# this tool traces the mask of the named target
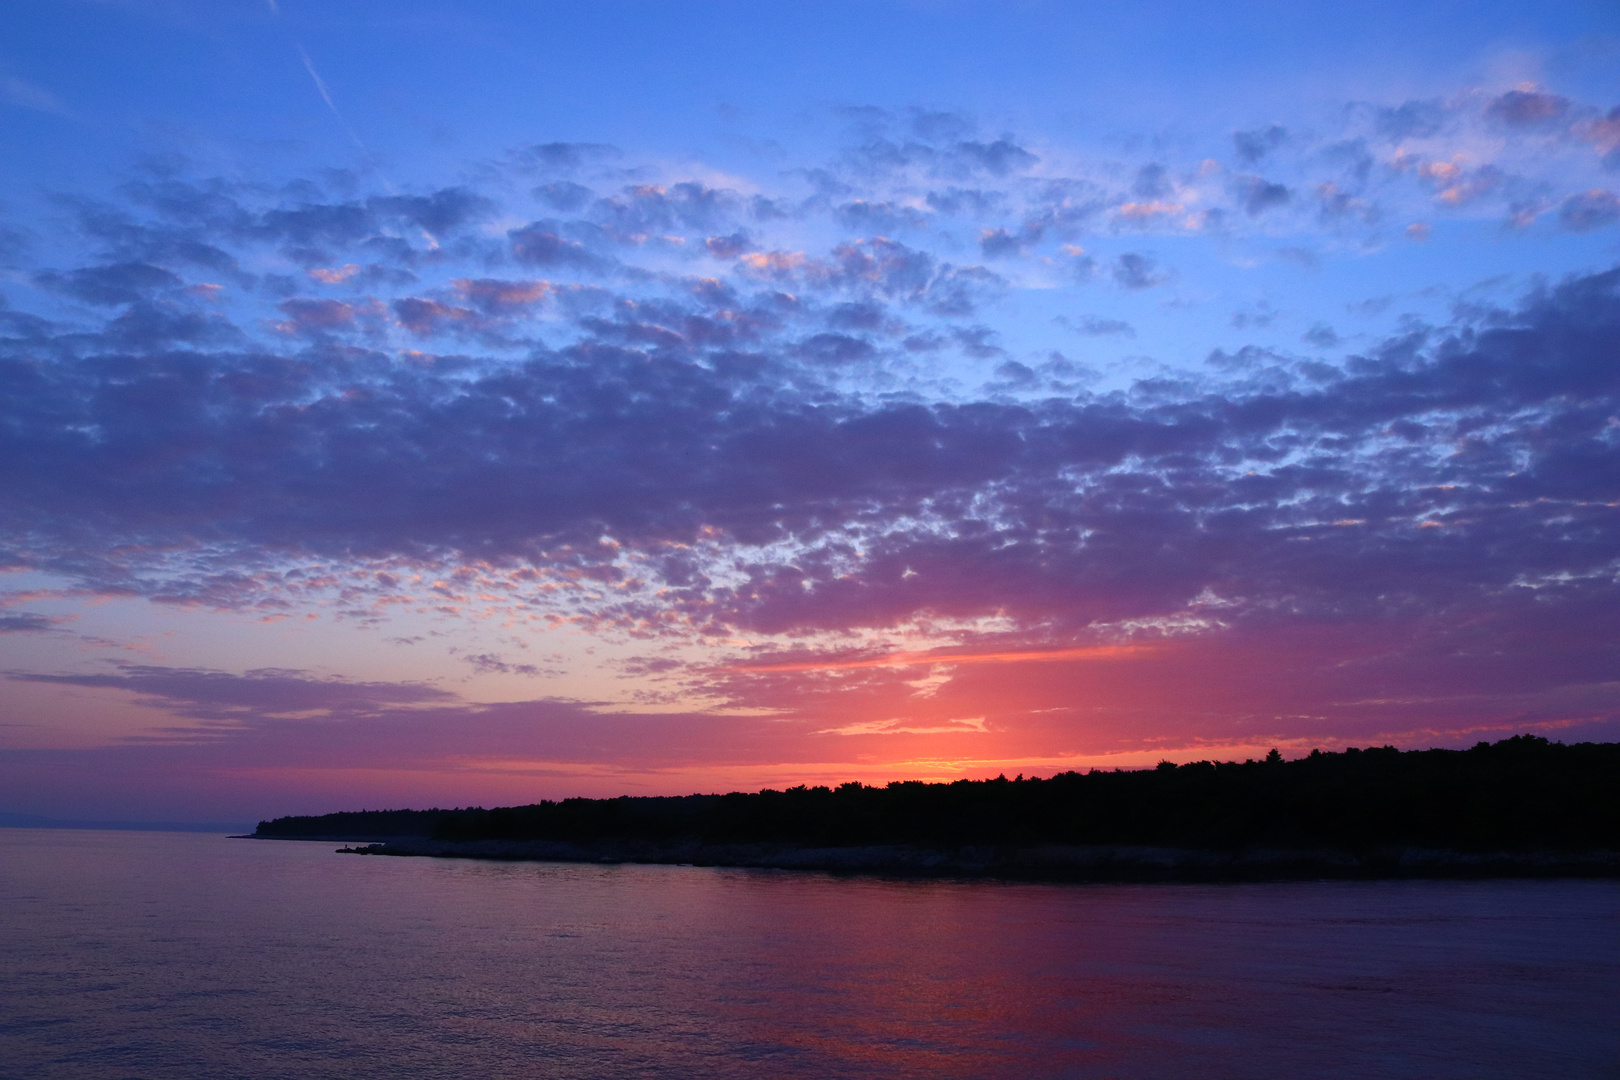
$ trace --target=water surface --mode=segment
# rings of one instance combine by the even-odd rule
[[[1620,882],[1526,881],[1067,886],[882,880],[738,869],[514,863],[338,856],[330,843],[264,842],[181,834],[0,829],[0,1078],[11,1080],[290,1078],[747,1077],[1454,1078],[1620,1077]]]

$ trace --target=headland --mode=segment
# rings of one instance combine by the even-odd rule
[[[1061,773],[1052,777],[829,786],[667,797],[574,798],[513,807],[348,812],[262,821],[253,838],[347,841],[346,853],[514,860],[669,863],[917,876],[1079,881],[1192,881],[1428,877],[1620,877],[1620,744],[1562,744],[1524,735],[1463,750],[1349,749],[1286,761],[1275,753],[1260,761],[1164,763],[1153,769]]]

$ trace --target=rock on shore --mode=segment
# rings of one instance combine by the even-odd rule
[[[1484,853],[1398,848],[1361,852],[1326,849],[1253,849],[1227,851],[1137,846],[1066,846],[929,848],[900,845],[816,848],[766,844],[707,844],[695,841],[662,843],[621,841],[589,843],[484,840],[459,842],[407,838],[340,849],[343,853],[396,856],[420,856],[515,861],[676,864],[926,877],[969,877],[1056,881],[1235,881],[1333,878],[1620,877],[1620,852],[1504,852]]]

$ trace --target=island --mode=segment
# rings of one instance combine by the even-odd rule
[[[1051,777],[821,786],[667,797],[571,798],[512,807],[344,812],[261,821],[252,838],[342,841],[353,854],[617,863],[662,863],[902,875],[1065,881],[1204,881],[1315,878],[1620,876],[1620,743],[1558,743],[1528,734],[1466,749],[1349,748],[1286,760],[1275,749],[1261,761],[1162,763],[1152,769],[1064,772]]]

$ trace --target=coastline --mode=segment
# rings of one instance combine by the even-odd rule
[[[1562,744],[1531,736],[1516,736],[1463,751],[1354,748],[1284,761],[1162,763],[1152,770],[1069,772],[1049,777],[806,787],[717,794],[564,799],[511,807],[336,812],[261,821],[254,836],[346,841],[348,853],[516,861],[682,864],[900,876],[1055,881],[1222,881],[1437,878],[1620,878],[1620,744]]]
[[[608,864],[634,863],[806,871],[916,878],[962,878],[1055,882],[1235,882],[1329,879],[1346,880],[1540,878],[1620,878],[1620,851],[1469,852],[1401,847],[1357,852],[1328,848],[1219,850],[1123,845],[974,846],[937,848],[909,845],[810,847],[779,844],[720,844],[695,841],[654,842],[626,840],[591,842],[482,840],[449,841],[420,838],[397,838],[338,849],[340,854]],[[309,838],[358,844],[361,838]]]

